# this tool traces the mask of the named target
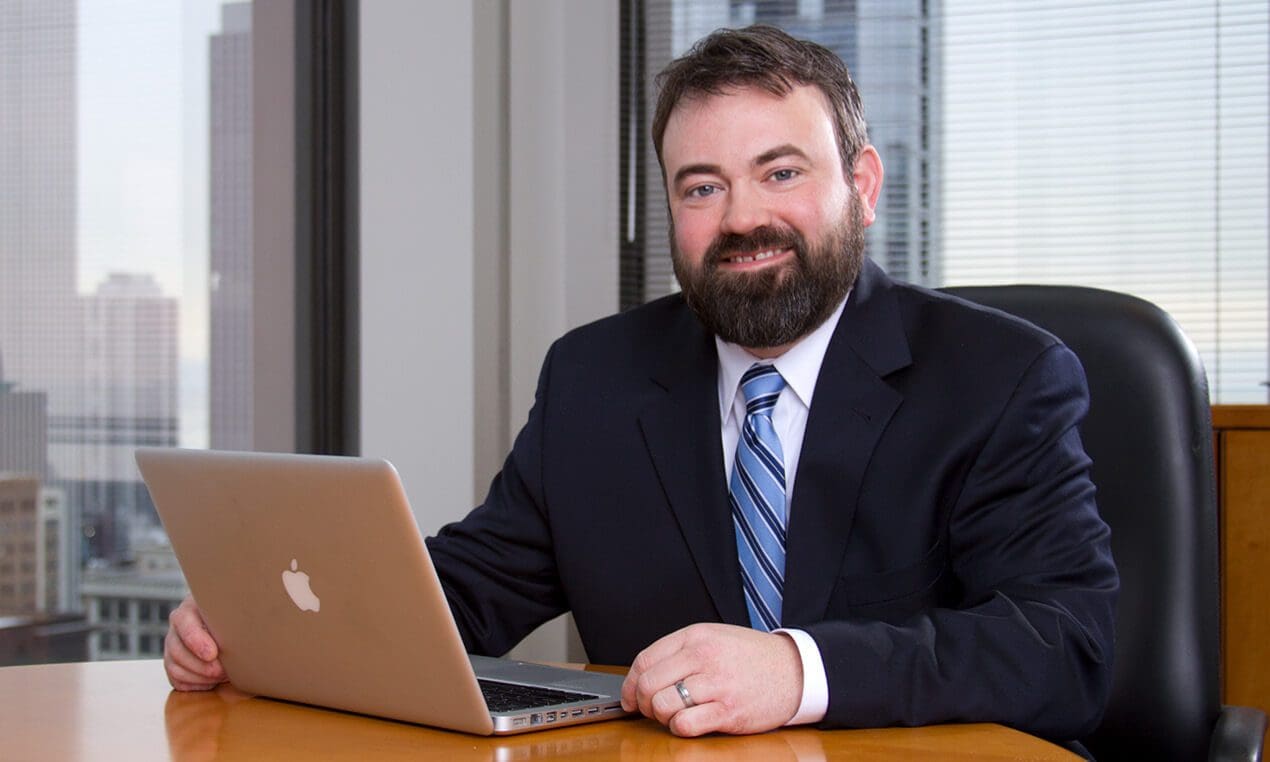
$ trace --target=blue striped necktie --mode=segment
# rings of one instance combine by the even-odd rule
[[[769,631],[780,627],[785,567],[786,524],[785,514],[786,496],[783,451],[770,416],[786,381],[773,366],[755,364],[743,375],[740,385],[746,401],[746,416],[739,439],[730,482],[730,501],[746,602],[752,628]]]

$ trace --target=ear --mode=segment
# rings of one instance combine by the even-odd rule
[[[876,220],[876,208],[883,181],[884,171],[880,157],[873,145],[866,145],[860,151],[855,161],[853,172],[855,191],[861,202],[863,213],[862,223],[867,227]]]

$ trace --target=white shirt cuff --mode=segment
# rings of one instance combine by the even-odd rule
[[[781,628],[773,631],[790,637],[798,649],[802,665],[803,683],[803,691],[799,708],[793,717],[787,722],[786,726],[814,723],[821,721],[827,712],[828,700],[827,678],[821,654],[813,638],[803,630]]]

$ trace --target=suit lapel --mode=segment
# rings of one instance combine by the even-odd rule
[[[788,534],[783,624],[794,626],[822,621],[846,549],[862,480],[878,441],[903,398],[882,377],[911,363],[907,341],[889,280],[876,265],[867,260],[828,347],[816,385],[795,481]]]
[[[713,339],[685,306],[682,318],[673,333],[665,364],[653,373],[653,382],[661,389],[640,412],[639,421],[647,447],[672,510],[722,622],[749,626],[739,575],[739,564],[725,486],[717,385],[718,358]]]

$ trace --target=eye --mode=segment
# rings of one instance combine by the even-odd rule
[[[695,186],[688,190],[685,195],[691,198],[704,198],[713,195],[719,191],[720,187],[710,184],[704,184]]]
[[[798,176],[799,174],[798,170],[787,168],[775,170],[770,176],[773,179],[781,182],[791,180]]]

